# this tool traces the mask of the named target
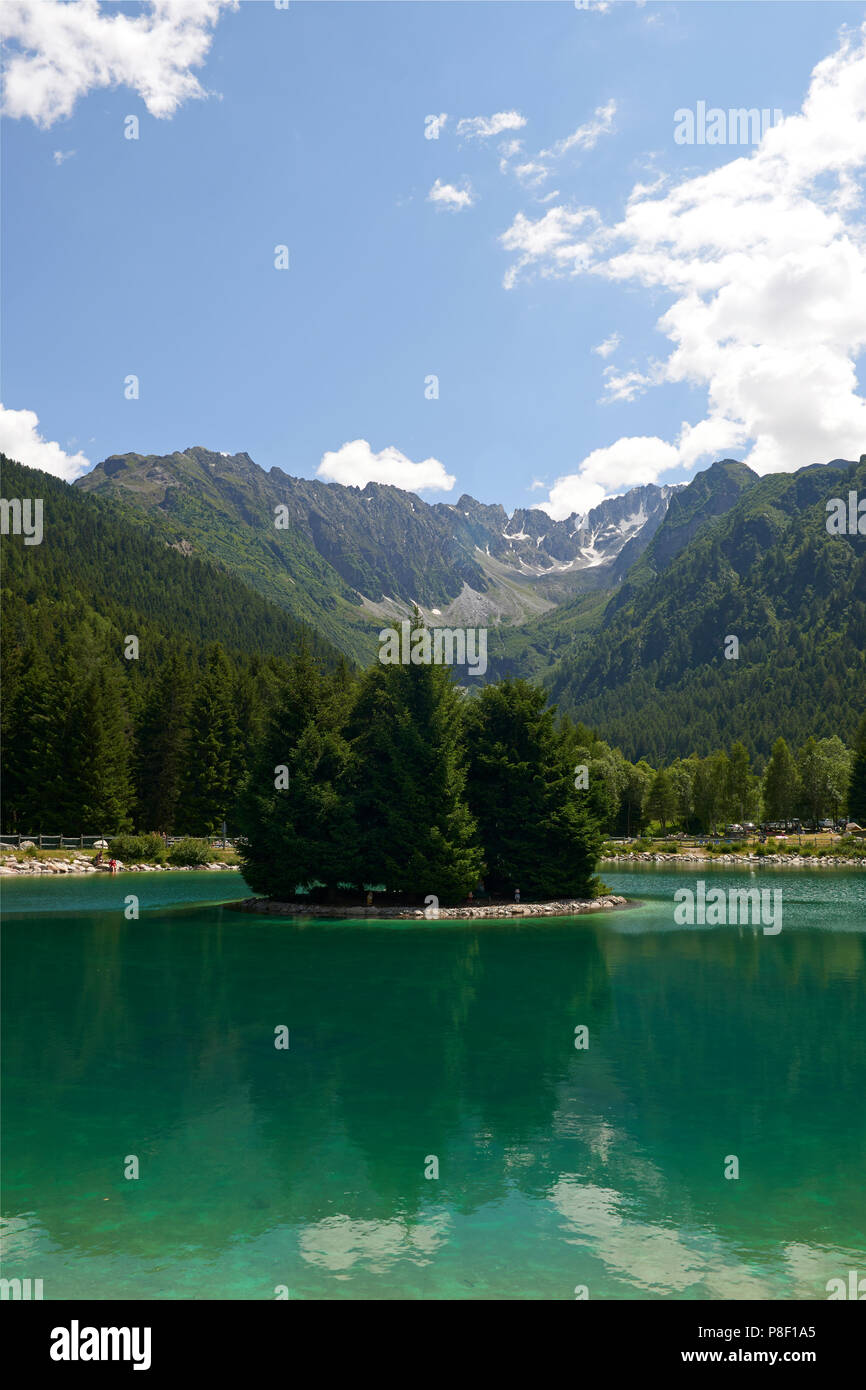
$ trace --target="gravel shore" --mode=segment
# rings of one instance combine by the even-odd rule
[[[836,856],[803,856],[796,854],[772,854],[760,856],[756,854],[734,854],[706,855],[696,850],[671,853],[653,852],[649,851],[633,852],[604,857],[600,864],[601,871],[607,865],[617,864],[630,865],[641,862],[653,863],[706,864],[736,864],[752,868],[771,865],[780,865],[788,867],[860,867],[866,871],[866,861]]]
[[[627,906],[629,900],[619,895],[605,895],[591,900],[559,900],[541,903],[507,903],[477,904],[437,909],[427,920],[485,919],[558,916],[569,916]],[[329,919],[377,919],[424,920],[427,915],[426,910],[395,906],[337,906],[285,903],[262,898],[248,898],[236,904],[226,904],[247,912],[294,917]]]
[[[105,864],[97,866],[88,858],[78,858],[70,860],[48,860],[30,859],[21,861],[10,857],[0,862],[0,875],[33,876],[110,873],[109,865]],[[134,864],[126,865],[117,860],[117,871],[125,873],[134,872],[148,873],[228,870],[239,871],[238,866],[215,861],[202,865],[186,866],[147,864]]]

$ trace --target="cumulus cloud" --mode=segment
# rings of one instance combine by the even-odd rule
[[[655,436],[622,438],[612,445],[594,450],[582,461],[577,472],[557,479],[550,491],[549,499],[536,504],[556,520],[561,520],[575,511],[583,515],[608,496],[656,481],[665,472],[679,465],[678,449]]]
[[[80,97],[97,88],[125,86],[138,93],[153,117],[170,117],[184,101],[207,95],[191,69],[202,65],[211,45],[213,28],[225,6],[236,7],[236,0],[152,0],[144,13],[132,16],[98,4],[98,0],[5,0],[0,9],[0,36],[6,44],[4,113],[14,118],[27,118],[44,128],[70,115]]]
[[[599,219],[597,211],[590,208],[569,211],[562,206],[550,209],[542,218],[535,221],[519,212],[511,226],[499,239],[506,250],[518,252],[518,260],[505,274],[505,288],[512,288],[521,272],[531,266],[543,275],[553,276],[564,273],[575,273],[592,265],[596,255],[595,244]]]
[[[29,410],[10,410],[0,404],[0,450],[10,458],[25,465],[53,475],[70,482],[90,468],[90,462],[83,453],[67,454],[58,443],[45,440],[38,431],[39,420],[36,413]]]
[[[66,160],[72,157],[76,154],[76,150],[61,151],[63,150],[55,150],[52,157],[56,165],[60,166]]]
[[[456,211],[473,205],[474,200],[471,185],[467,182],[461,187],[450,184],[445,184],[438,177],[427,195],[427,200],[438,204],[443,207]]]
[[[338,451],[325,452],[317,470],[317,476],[341,484],[362,487],[369,481],[392,485],[408,491],[450,491],[455,485],[456,477],[447,473],[441,462],[432,457],[415,463],[392,445],[375,454],[367,440],[360,439],[345,443]]]
[[[649,370],[645,372],[635,369],[620,370],[611,364],[604,369],[606,401],[630,401],[642,394],[648,387],[658,384],[665,379],[665,363],[652,362]]]
[[[679,381],[707,390],[706,419],[681,426],[676,443],[663,444],[675,466],[690,467],[703,458],[746,449],[746,462],[759,473],[787,470],[837,457],[860,457],[866,438],[866,401],[858,391],[857,362],[866,345],[866,242],[862,214],[866,149],[866,26],[842,34],[838,48],[815,66],[801,110],[767,131],[757,149],[706,174],[633,189],[621,221],[606,226],[593,209],[556,206],[535,221],[519,213],[500,240],[516,256],[503,279],[508,289],[523,275],[570,276],[589,274],[670,297],[657,326],[672,344],[668,357],[642,372],[618,373],[608,368],[606,388],[612,398],[627,399],[648,386]],[[586,459],[575,476],[584,478]]]
[[[526,125],[526,120],[518,111],[498,112],[489,117],[462,118],[456,127],[458,136],[469,139],[485,139],[500,134],[505,131],[520,129]]]

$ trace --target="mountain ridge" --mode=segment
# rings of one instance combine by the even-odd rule
[[[843,460],[760,477],[734,459],[718,461],[669,494],[638,489],[556,525],[539,509],[506,509],[462,495],[456,504],[431,504],[391,486],[369,482],[363,489],[265,474],[247,455],[223,455],[197,449],[169,456],[111,456],[89,486],[55,486],[134,525],[146,545],[173,548],[225,571],[266,599],[279,589],[276,608],[312,627],[326,642],[362,663],[374,659],[378,628],[409,612],[415,600],[434,624],[488,626],[488,681],[514,674],[541,681],[562,711],[598,729],[632,756],[664,757],[740,737],[763,756],[780,731],[794,742],[810,733],[853,732],[856,715],[866,704],[866,536],[830,536],[825,525],[828,500],[857,488],[866,496],[866,454],[856,463]],[[725,660],[724,645],[732,634],[741,645],[736,660]],[[276,532],[271,509],[284,506],[286,529]],[[640,552],[617,583],[632,547]]]
[[[500,504],[485,504],[465,494],[455,503],[430,503],[393,485],[369,482],[363,487],[296,478],[276,466],[266,473],[244,452],[232,455],[195,446],[169,455],[111,455],[73,485],[82,492],[111,497],[131,519],[144,512],[163,526],[170,543],[202,552],[239,573],[245,582],[298,617],[320,627],[324,635],[356,660],[368,660],[375,648],[375,633],[383,621],[406,616],[416,603],[426,618],[452,624],[513,623],[547,612],[575,592],[605,587],[616,559],[625,543],[639,554],[661,523],[675,488],[650,484],[604,502],[583,516],[577,513],[557,522],[539,509],[517,508],[510,516]]]

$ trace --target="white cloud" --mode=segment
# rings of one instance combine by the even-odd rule
[[[212,42],[212,29],[225,5],[235,6],[237,0],[152,0],[146,12],[134,16],[99,6],[98,0],[5,0],[0,9],[0,36],[7,42],[4,113],[15,118],[27,118],[44,128],[70,115],[80,97],[97,88],[126,86],[138,93],[153,117],[170,117],[185,100],[207,95],[191,70],[203,64]]]
[[[525,187],[532,188],[539,186],[548,176],[549,170],[547,166],[533,161],[529,161],[523,164],[516,165],[513,171],[516,176]]]
[[[613,127],[613,119],[617,109],[616,101],[612,99],[596,109],[592,119],[579,127],[569,136],[557,142],[550,149],[541,151],[541,158],[559,158],[573,149],[592,149],[597,143],[600,136],[611,132]]]
[[[601,343],[592,348],[593,352],[605,359],[612,355],[621,342],[621,335],[617,332],[616,331]]]
[[[61,151],[63,150],[55,150],[53,153],[53,157],[55,164],[59,166],[68,159],[72,157],[76,154],[76,150]]]
[[[522,163],[513,166],[512,162],[523,149],[523,141],[514,139],[499,146],[501,155],[499,166],[502,173],[513,172],[524,187],[531,190],[539,188],[550,175],[550,162],[554,162],[573,149],[592,149],[601,135],[611,130],[617,103],[612,99],[596,109],[593,119],[580,126],[569,136],[555,143],[550,149],[542,150],[537,157],[524,159]],[[538,200],[545,202],[558,195],[554,193]]]
[[[500,238],[504,249],[519,252],[517,263],[505,274],[505,288],[512,288],[522,270],[533,264],[542,275],[574,274],[592,264],[595,256],[595,238],[597,233],[598,215],[594,209],[581,209],[570,211],[562,207],[555,207],[534,223],[524,213],[518,213],[512,225]],[[582,234],[583,240],[575,240],[578,233]]]
[[[425,120],[425,137],[429,139],[438,139],[440,133],[444,127],[448,118],[447,113],[442,113],[437,116],[433,115],[427,116]]]
[[[450,491],[455,485],[456,477],[447,473],[440,461],[432,457],[417,463],[413,462],[392,445],[375,454],[366,440],[358,439],[344,444],[339,450],[325,453],[317,469],[317,476],[341,484],[362,487],[370,481],[392,485],[408,491]]]
[[[649,386],[658,384],[665,379],[665,363],[652,362],[648,372],[642,372],[636,369],[621,371],[611,364],[604,369],[605,387],[607,401],[630,401],[643,394]]]
[[[837,457],[859,457],[866,440],[866,401],[858,391],[856,364],[866,345],[866,241],[862,213],[866,156],[866,27],[843,33],[838,49],[815,66],[801,111],[768,130],[757,149],[706,174],[633,189],[620,223],[606,227],[592,209],[555,206],[535,222],[520,212],[500,240],[516,256],[503,281],[508,289],[526,272],[552,276],[594,275],[669,296],[669,306],[656,325],[672,344],[668,357],[645,372],[608,373],[607,389],[615,398],[628,399],[644,386],[681,381],[707,390],[706,419],[682,426],[676,444],[667,444],[681,468],[730,449],[747,452],[745,461],[758,472],[788,470]]]
[[[551,489],[548,500],[536,504],[556,520],[561,520],[575,511],[583,515],[607,496],[656,481],[662,473],[679,466],[679,452],[675,447],[656,437],[630,437],[621,439],[611,446],[594,450],[582,461],[576,473],[558,478]]]
[[[0,404],[0,450],[10,458],[27,466],[41,470],[70,482],[90,468],[90,461],[81,451],[71,455],[64,452],[58,443],[46,441],[38,431],[38,415],[31,410],[10,410]]]
[[[467,181],[461,188],[451,184],[444,184],[438,177],[427,195],[427,200],[441,205],[452,210],[459,210],[473,205],[474,200],[471,186]]]
[[[520,129],[526,125],[526,119],[518,112],[513,110],[505,112],[500,112],[488,117],[462,118],[456,127],[458,136],[470,139],[478,138],[483,139],[498,135],[504,131]]]

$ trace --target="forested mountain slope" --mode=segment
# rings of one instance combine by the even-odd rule
[[[766,754],[779,734],[796,744],[812,733],[822,736],[837,733],[851,741],[866,703],[866,535],[827,533],[827,503],[831,498],[866,497],[866,455],[857,463],[837,463],[757,478],[722,516],[705,521],[685,548],[652,574],[652,561],[664,540],[664,523],[645,554],[634,583],[631,576],[611,600],[596,631],[577,639],[548,678],[550,691],[563,708],[598,727],[630,756],[665,757],[705,750],[741,737],[751,751]],[[731,636],[738,640],[738,657],[725,656]]]

